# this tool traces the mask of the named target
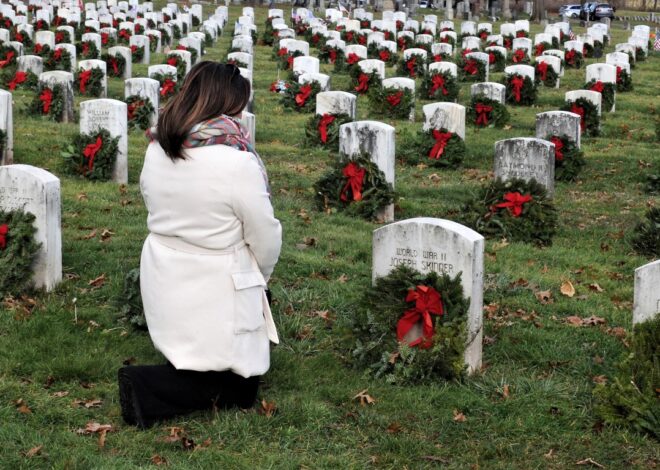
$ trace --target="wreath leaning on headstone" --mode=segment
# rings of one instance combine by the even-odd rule
[[[559,78],[558,74],[555,70],[553,66],[546,62],[537,62],[535,65],[535,80],[536,84],[543,83],[544,86],[549,87],[555,87]]]
[[[565,52],[564,59],[566,68],[567,67],[578,69],[582,67],[583,61],[583,54],[579,51],[573,49]]]
[[[550,245],[556,230],[558,218],[556,210],[553,204],[547,197],[546,189],[540,184],[534,180],[527,182],[521,179],[513,179],[504,181],[499,178],[481,188],[477,196],[466,204],[462,214],[465,224],[487,237],[492,238],[505,238],[513,242],[517,241],[542,245]]]
[[[506,87],[506,102],[515,105],[529,106],[532,105],[536,102],[537,92],[537,88],[533,80],[529,77],[514,73],[504,76],[504,83]]]
[[[289,83],[281,97],[282,105],[287,109],[291,109],[300,112],[310,112],[314,110],[316,101],[316,95],[322,90],[318,82],[311,82],[303,84],[294,81]]]
[[[134,268],[127,273],[124,279],[124,285],[121,295],[116,298],[115,303],[118,307],[120,316],[122,320],[127,322],[133,327],[138,330],[143,331],[147,331],[147,324],[144,312],[140,288],[140,268]]]
[[[115,37],[106,32],[102,32],[101,35],[101,43],[102,47],[107,48],[113,47],[116,45],[116,41]]]
[[[64,92],[63,85],[57,84],[51,87],[47,86],[46,84],[40,83],[37,88],[37,91],[29,107],[29,111],[31,115],[47,116],[51,119],[59,122],[62,118],[65,106],[64,101]]]
[[[35,218],[33,214],[19,209],[6,211],[0,209],[0,293],[7,295],[22,293],[29,286],[32,275],[32,266],[41,245],[35,241],[36,229],[34,225]]]
[[[0,44],[0,70],[14,65],[17,63],[17,57],[19,56],[16,50],[12,47],[4,44]]]
[[[626,70],[619,66],[616,66],[616,75],[617,91],[620,92],[633,91],[632,77]]]
[[[384,173],[365,155],[359,155],[349,159],[345,155],[337,159],[333,168],[325,174],[314,184],[316,205],[318,210],[326,212],[342,211],[352,216],[357,216],[370,220],[376,220],[380,212],[395,201],[395,195],[392,185],[386,181]]]
[[[375,376],[385,378],[387,382],[400,384],[434,381],[438,379],[460,379],[465,373],[464,356],[467,333],[467,323],[469,300],[464,297],[460,275],[453,277],[432,272],[424,274],[405,266],[398,266],[386,276],[376,279],[375,285],[367,288],[362,297],[352,321],[352,354],[354,365],[366,369]],[[419,337],[415,338],[417,329],[421,330]]]
[[[86,70],[79,70],[75,75],[75,85],[79,93],[83,96],[100,97],[103,91],[104,72],[98,67],[94,67]]]
[[[368,94],[370,107],[371,112],[377,115],[397,119],[407,119],[410,115],[411,110],[414,104],[414,96],[411,90],[407,89],[387,88],[372,88],[371,92]]]
[[[123,77],[124,75],[126,65],[126,61],[125,57],[121,54],[117,52],[113,55],[105,52],[100,59],[106,62],[106,66],[107,74],[112,77]]]
[[[429,70],[425,74],[419,89],[418,95],[421,99],[445,102],[455,102],[459,93],[460,87],[456,78],[449,71]]]
[[[99,57],[99,51],[95,41],[87,40],[76,44],[76,48],[81,60],[96,59]]]
[[[164,63],[168,65],[176,67],[177,71],[177,77],[178,81],[183,81],[186,74],[186,63],[184,59],[180,55],[171,53],[167,55]]]
[[[462,81],[467,81],[467,80],[479,82],[485,81],[488,66],[486,63],[471,57],[462,56],[457,60],[457,65],[459,76]]]
[[[402,58],[398,66],[397,72],[399,76],[403,76],[411,78],[423,77],[426,71],[426,65],[424,56],[420,54],[412,54],[406,58]]]
[[[556,136],[558,135],[548,135],[544,139],[551,142],[555,145],[554,154],[555,152],[555,180],[566,181],[575,181],[582,169],[586,164],[583,153],[572,139],[566,135]]]
[[[170,45],[171,43],[171,37],[169,33],[164,29],[159,29],[159,30],[161,33],[161,44],[164,45]]]
[[[71,70],[71,62],[72,60],[71,53],[67,50],[63,48],[58,48],[48,54],[44,59],[43,65],[45,69],[50,71],[54,70],[69,71]]]
[[[462,162],[465,156],[465,143],[458,134],[451,132],[444,128],[438,129],[421,130],[415,133],[405,130],[403,131],[400,139],[401,143],[397,147],[397,156],[403,159],[407,164],[416,165],[423,162],[431,166],[445,168],[457,168]]]
[[[99,129],[98,131],[87,134],[80,134],[75,137],[72,144],[68,146],[61,154],[67,167],[73,174],[77,174],[91,180],[106,181],[110,179],[117,158],[119,137],[113,137],[107,129]]]
[[[5,69],[0,73],[1,81],[6,88],[11,91],[18,89],[36,90],[39,78],[35,74],[29,71],[16,71],[12,68],[10,69]]]
[[[342,49],[325,44],[320,47],[318,54],[319,61],[322,63],[327,63],[331,64],[344,63],[345,59],[344,53]]]
[[[499,50],[486,51],[489,56],[489,65],[494,72],[503,72],[505,68],[506,64],[506,55]]]
[[[353,121],[349,115],[345,114],[334,114],[326,113],[322,115],[316,114],[307,122],[305,129],[306,140],[304,145],[311,146],[321,146],[330,149],[337,150],[339,142],[339,129],[342,125]]]
[[[560,110],[572,112],[581,116],[580,124],[581,130],[584,135],[593,136],[598,136],[600,133],[600,115],[599,117],[597,106],[589,100],[585,98],[578,98],[577,100],[566,102]]]
[[[138,63],[142,61],[144,57],[145,51],[145,47],[143,46],[134,45],[130,45],[132,62],[134,63]]]
[[[295,57],[299,57],[304,55],[302,51],[297,50],[291,51],[285,48],[279,48],[277,52],[277,56],[279,64],[279,68],[283,70],[288,70],[293,68],[293,62]]]
[[[467,110],[467,121],[478,127],[494,127],[501,128],[509,122],[510,116],[506,106],[481,94],[472,97],[470,105]]]
[[[33,54],[37,55],[43,58],[47,57],[51,51],[51,49],[50,45],[46,44],[36,43],[33,48]]]
[[[601,109],[604,111],[609,111],[614,104],[616,87],[615,83],[608,83],[593,79],[584,85],[584,89],[601,93]]]
[[[127,108],[127,119],[129,128],[147,130],[150,126],[151,118],[155,110],[152,102],[148,98],[137,95],[132,95],[126,98]]]
[[[167,100],[173,96],[178,92],[179,88],[179,83],[175,75],[170,73],[154,73],[149,77],[156,80],[159,82],[160,86],[159,92],[161,101]]]
[[[55,33],[55,44],[67,43],[71,43],[72,41],[71,35],[69,31],[67,30],[57,30]]]
[[[378,88],[382,87],[382,81],[376,69],[369,73],[365,72],[359,66],[351,69],[350,72],[351,80],[349,92],[353,92],[359,95],[367,94],[372,88]]]
[[[640,254],[645,256],[657,258],[660,254],[660,208],[650,208],[645,215],[645,220],[641,221],[634,229],[634,234],[631,243],[635,251]]]

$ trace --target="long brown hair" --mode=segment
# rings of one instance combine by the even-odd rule
[[[241,113],[248,103],[251,91],[250,82],[240,75],[240,70],[232,64],[225,64],[209,61],[204,61],[195,65],[186,76],[179,92],[172,99],[161,113],[158,120],[156,138],[165,152],[172,160],[185,159],[182,145],[191,129],[200,122],[222,115],[235,116]]]

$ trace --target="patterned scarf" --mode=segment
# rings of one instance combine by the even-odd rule
[[[183,143],[183,148],[194,148],[215,145],[225,145],[251,154],[252,158],[260,167],[268,193],[271,194],[267,172],[264,164],[259,155],[249,141],[249,134],[241,125],[238,121],[229,116],[223,115],[210,119],[197,124],[192,128]],[[156,128],[151,128],[145,133],[152,143],[156,139]]]

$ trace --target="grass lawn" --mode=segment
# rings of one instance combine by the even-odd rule
[[[633,228],[647,208],[660,202],[643,191],[646,176],[660,167],[654,120],[660,110],[660,60],[656,55],[633,69],[634,92],[617,95],[616,113],[604,115],[602,137],[582,139],[587,165],[577,182],[556,184],[556,202],[561,222],[553,245],[547,248],[490,240],[486,244],[484,370],[465,381],[406,387],[390,385],[351,367],[349,322],[357,299],[371,281],[371,233],[378,225],[337,214],[328,215],[314,211],[312,185],[334,160],[328,152],[304,148],[304,125],[310,115],[286,112],[268,87],[278,76],[270,47],[256,46],[254,72],[257,147],[269,169],[277,217],[283,222],[285,240],[282,255],[273,277],[274,313],[283,342],[273,349],[271,370],[264,378],[259,398],[278,408],[274,413],[232,410],[190,415],[142,432],[122,423],[115,374],[123,363],[149,364],[162,362],[147,336],[119,321],[115,300],[121,293],[124,275],[137,265],[146,234],[146,213],[139,191],[139,175],[147,142],[140,131],[129,134],[129,184],[92,183],[64,173],[59,153],[79,130],[77,124],[58,124],[29,117],[22,111],[33,96],[28,92],[14,93],[15,162],[43,167],[61,177],[64,282],[53,292],[5,302],[0,309],[0,468],[112,469],[145,467],[165,462],[172,468],[521,468],[597,468],[585,458],[610,469],[655,468],[660,462],[658,442],[639,434],[597,425],[592,398],[593,382],[609,377],[627,346],[619,328],[631,331],[634,268],[651,261],[633,253],[628,242]],[[463,168],[448,171],[397,164],[396,183],[399,196],[396,219],[424,216],[451,219],[491,173],[495,140],[535,135],[535,114],[561,107],[565,91],[583,87],[586,71],[568,69],[558,89],[541,89],[536,107],[511,107],[511,128],[476,130],[469,126],[466,133],[467,153]],[[224,60],[238,8],[231,7],[228,29],[206,58]],[[90,421],[113,425],[102,447],[97,437],[75,433]],[[570,315],[603,317],[607,325],[577,328],[561,321]],[[173,426],[200,447],[186,451],[180,440],[165,440]],[[630,34],[614,22],[609,52]],[[109,97],[123,99],[123,81],[109,78]],[[417,123],[391,122],[399,131],[421,127],[421,103],[417,103]],[[560,285],[569,279],[578,291],[572,299],[559,293]],[[364,407],[353,397],[366,388],[376,403]],[[333,75],[333,90],[347,90],[348,75]],[[358,118],[368,118],[367,98],[358,98]],[[551,303],[538,302],[535,292],[551,290]],[[268,10],[258,8],[256,23],[262,31]],[[469,103],[469,84],[462,85],[459,103]],[[146,76],[147,66],[133,65],[134,76]],[[299,249],[306,236],[316,238],[315,246]],[[97,287],[89,283],[103,274],[106,280]],[[164,55],[154,55],[151,63],[161,63]]]

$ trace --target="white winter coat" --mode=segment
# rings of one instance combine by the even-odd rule
[[[209,371],[231,370],[244,377],[264,374],[269,368],[269,340],[278,343],[277,333],[265,295],[266,284],[276,264],[281,249],[281,225],[275,217],[261,170],[254,155],[223,145],[207,146],[186,150],[187,159],[174,162],[168,158],[158,143],[153,141],[148,147],[140,180],[141,191],[148,211],[148,228],[150,233],[144,244],[141,259],[141,292],[148,328],[155,347],[178,369]]]

